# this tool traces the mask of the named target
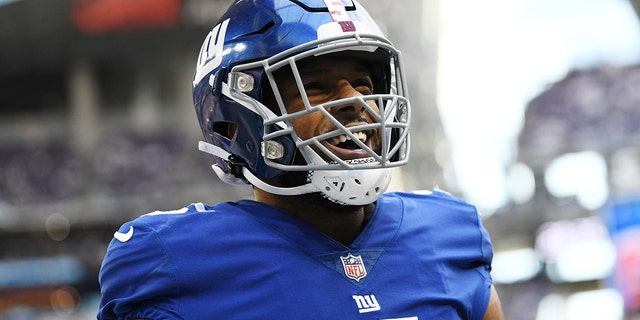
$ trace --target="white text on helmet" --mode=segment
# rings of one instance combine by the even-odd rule
[[[205,39],[198,58],[196,69],[196,74],[194,78],[194,83],[198,82],[206,75],[214,69],[220,66],[222,59],[223,46],[228,26],[230,19],[226,19],[221,23],[215,26],[209,33]]]

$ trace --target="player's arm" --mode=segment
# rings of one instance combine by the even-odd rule
[[[491,294],[489,304],[485,313],[483,320],[504,320],[504,317],[502,309],[500,300],[497,292],[494,286],[492,284],[491,289]]]

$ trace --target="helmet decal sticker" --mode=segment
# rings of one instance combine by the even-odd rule
[[[337,0],[323,0],[327,7],[334,21],[345,21],[349,19],[345,8],[343,3],[341,1]]]
[[[356,32],[356,26],[354,22],[350,20],[345,8],[341,1],[331,0],[324,0],[325,3],[334,22],[336,22],[341,28],[342,32]]]
[[[196,74],[194,79],[194,83],[198,82],[207,74],[211,71],[219,67],[222,62],[223,50],[224,43],[227,29],[230,19],[226,19],[221,23],[215,26],[209,33],[205,39],[198,58],[196,69]]]
[[[338,21],[338,23],[341,27],[343,32],[354,32],[356,31],[356,27],[353,21]]]

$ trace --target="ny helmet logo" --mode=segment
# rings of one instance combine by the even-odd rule
[[[350,279],[352,279],[358,282],[362,279],[367,276],[367,272],[363,262],[361,255],[355,256],[350,253],[344,257],[340,257],[344,270],[345,275]]]
[[[196,73],[194,77],[194,83],[198,82],[206,75],[213,70],[221,65],[223,56],[223,50],[226,34],[230,19],[226,19],[221,23],[215,26],[206,37],[197,60]]]

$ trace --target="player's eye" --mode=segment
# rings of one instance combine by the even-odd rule
[[[309,82],[304,84],[304,88],[306,92],[308,95],[320,93],[326,90],[326,86],[322,83],[318,81],[312,81],[314,82]]]
[[[364,79],[358,79],[354,81],[351,82],[351,86],[359,92],[365,95],[372,94],[373,92],[373,84],[368,79],[362,78]]]

